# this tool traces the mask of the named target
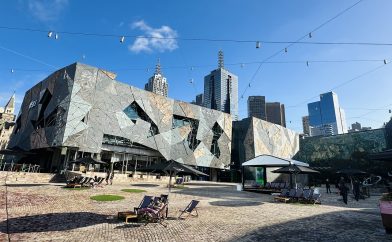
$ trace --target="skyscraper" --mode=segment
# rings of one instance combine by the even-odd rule
[[[265,96],[249,96],[247,102],[248,113],[248,117],[255,117],[261,119],[266,120],[266,107]]]
[[[284,104],[282,104],[278,102],[267,102],[266,105],[266,120],[269,122],[273,123],[286,127],[285,115],[285,111]]]
[[[310,135],[309,119],[309,116],[304,116],[302,117],[303,133],[306,135]]]
[[[218,68],[212,71],[209,75],[205,76],[204,81],[204,106],[208,108],[217,110],[222,111],[226,113],[230,113],[233,119],[234,120],[238,120],[238,77],[228,71],[224,67],[224,63],[223,52],[219,50],[218,57]]]
[[[196,99],[195,104],[201,106],[203,106],[203,98],[204,100],[203,94],[200,94],[196,96]]]
[[[310,136],[325,135],[334,135],[338,134],[347,133],[347,127],[344,110],[340,108],[337,94],[333,92],[329,92],[320,95],[320,101],[314,102],[308,104],[309,123],[310,129]]]
[[[160,61],[159,58],[156,67],[156,69],[154,74],[145,85],[145,90],[167,97],[168,95],[168,84],[166,78],[162,75],[161,70]]]

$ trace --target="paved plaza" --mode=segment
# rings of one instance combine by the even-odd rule
[[[8,183],[5,187],[3,176],[1,185],[0,218],[0,241],[15,241],[161,241],[353,241],[390,241],[392,237],[384,232],[378,207],[379,195],[357,202],[350,197],[348,205],[344,205],[337,194],[322,194],[322,205],[314,205],[274,203],[272,195],[236,191],[235,185],[205,182],[192,183],[183,189],[173,189],[170,198],[170,209],[166,227],[159,224],[150,224],[126,223],[117,220],[116,215],[119,211],[131,210],[139,204],[144,195],[158,195],[168,192],[164,184],[141,183],[107,186],[100,188],[77,191],[63,189],[61,184]],[[199,217],[182,220],[175,219],[179,214],[179,209],[183,209],[193,199],[200,200]],[[97,202],[90,199],[93,194],[115,194],[125,196],[124,200],[109,202]],[[146,193],[131,193],[121,192],[125,188],[137,188],[146,190]],[[8,201],[8,222],[7,224],[6,197]]]

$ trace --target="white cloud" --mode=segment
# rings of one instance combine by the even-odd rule
[[[31,14],[39,20],[45,22],[57,20],[62,11],[68,6],[68,0],[29,0],[28,3],[28,8]]]
[[[178,36],[176,31],[168,26],[162,26],[159,28],[153,28],[145,23],[143,20],[135,22],[130,26],[134,29],[140,29],[144,34],[136,38],[133,44],[128,46],[129,50],[136,53],[143,52],[152,52],[155,50],[161,52],[172,51],[178,48],[177,40],[175,38]],[[147,38],[151,36],[153,38]]]

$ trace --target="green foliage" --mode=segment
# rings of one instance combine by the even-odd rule
[[[123,189],[120,191],[131,193],[139,193],[146,192],[146,190],[138,189]]]
[[[97,195],[95,196],[91,196],[90,199],[97,201],[113,201],[125,199],[124,198],[123,196],[113,195]]]

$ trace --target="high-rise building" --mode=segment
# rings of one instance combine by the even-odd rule
[[[166,78],[162,75],[161,70],[160,60],[158,59],[154,76],[151,77],[145,85],[145,90],[161,95],[167,97],[168,95],[168,84]]]
[[[266,120],[269,122],[273,123],[286,127],[285,115],[285,111],[284,104],[282,104],[278,102],[267,102],[266,105]]]
[[[238,120],[238,77],[230,72],[224,68],[224,63],[223,52],[219,50],[218,59],[218,68],[212,71],[209,75],[205,76],[204,81],[204,107],[221,111],[226,113],[230,113],[233,119],[234,120]]]
[[[351,129],[348,130],[348,132],[355,132],[360,131],[369,130],[372,128],[370,127],[362,127],[361,123],[357,122],[356,122],[352,124],[351,125]]]
[[[303,133],[306,135],[310,135],[309,119],[309,116],[304,116],[302,117]]]
[[[314,102],[308,104],[308,108],[310,131],[310,136],[325,135],[334,135],[338,134],[347,133],[347,127],[344,110],[340,107],[337,94],[333,92],[329,92],[320,95],[320,101]]]
[[[204,97],[203,99],[203,94],[200,94],[196,96],[196,99],[195,104],[201,106],[203,106],[203,101]]]
[[[247,101],[248,117],[254,117],[259,119],[266,120],[266,107],[265,96],[249,96]]]

